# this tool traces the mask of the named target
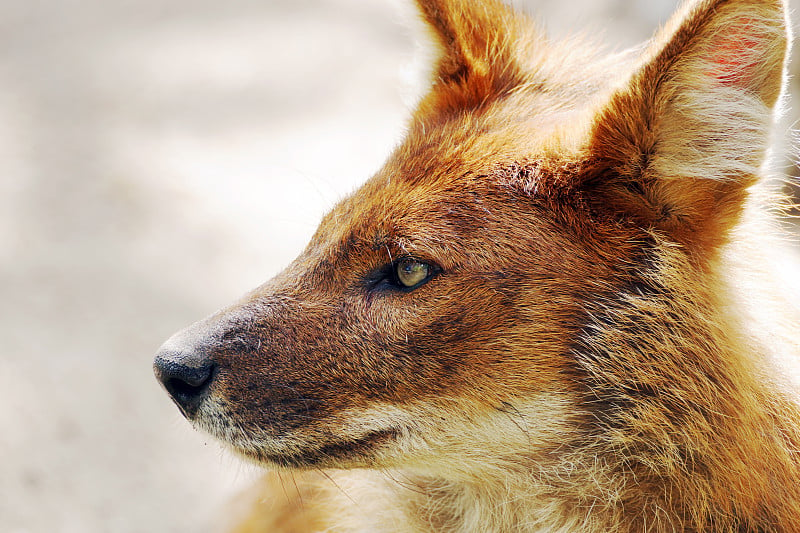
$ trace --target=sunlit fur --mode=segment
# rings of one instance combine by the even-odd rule
[[[438,49],[431,86],[410,119],[407,136],[372,179],[328,214],[306,250],[285,271],[231,307],[181,333],[171,342],[209,352],[219,370],[193,422],[257,463],[276,468],[249,497],[255,503],[236,531],[447,532],[800,532],[800,409],[797,402],[800,312],[796,303],[797,269],[791,268],[774,212],[778,202],[768,156],[782,100],[789,37],[785,5],[780,0],[700,0],[686,4],[640,53],[601,58],[578,40],[552,43],[525,17],[495,0],[416,0]],[[400,256],[435,264],[437,274],[416,290],[376,289],[374,279]]]

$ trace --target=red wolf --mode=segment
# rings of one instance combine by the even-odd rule
[[[800,532],[800,408],[790,370],[800,354],[797,304],[773,270],[782,263],[768,164],[769,137],[785,83],[789,25],[783,0],[699,0],[687,3],[635,58],[602,57],[578,42],[550,41],[525,17],[496,0],[416,0],[439,49],[430,88],[412,115],[407,136],[373,178],[329,212],[304,252],[279,275],[228,308],[172,336],[155,357],[155,374],[188,420],[246,458],[277,470],[266,477],[258,506],[239,531],[544,532]]]

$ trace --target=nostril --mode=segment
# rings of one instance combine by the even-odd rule
[[[198,367],[194,367],[185,365],[175,364],[169,365],[169,368],[165,376],[167,381],[178,382],[191,389],[200,389],[207,385],[212,373],[213,366],[210,362]]]
[[[210,359],[193,354],[187,354],[179,352],[161,352],[156,357],[154,363],[155,374],[185,416],[192,418],[206,396],[212,382],[216,367]]]
[[[192,383],[179,378],[169,378],[163,383],[170,395],[184,399],[188,399],[201,396],[209,384],[211,379],[205,379],[205,380]]]

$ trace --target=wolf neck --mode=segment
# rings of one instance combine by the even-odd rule
[[[797,420],[798,406],[780,381],[770,361],[777,342],[761,342],[751,331],[771,325],[757,325],[731,301],[742,288],[735,285],[735,266],[727,264],[724,252],[712,262],[696,265],[682,251],[662,246],[648,269],[629,290],[616,294],[614,303],[603,302],[604,310],[587,329],[580,356],[589,388],[601,404],[595,432],[608,456],[622,458],[615,470],[624,481],[616,503],[624,515],[615,526],[619,531],[796,531],[800,525],[798,480],[800,476],[800,429],[790,420]]]
[[[576,532],[597,533],[613,530],[613,522],[604,515],[591,511],[592,502],[574,498],[567,491],[546,487],[538,478],[541,473],[525,472],[508,473],[500,479],[495,473],[470,481],[450,482],[439,479],[417,478],[410,481],[415,485],[410,499],[405,491],[400,498],[407,510],[407,518],[401,531],[463,533],[480,531],[495,532]],[[574,487],[576,494],[585,488]],[[563,472],[566,477],[570,477],[571,473]]]

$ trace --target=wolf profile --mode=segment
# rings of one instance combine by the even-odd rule
[[[604,58],[576,42],[549,41],[527,17],[494,0],[416,0],[439,49],[431,86],[412,115],[406,137],[375,176],[328,214],[303,253],[280,274],[233,305],[171,337],[156,354],[155,373],[186,418],[243,457],[278,470],[266,476],[253,511],[238,531],[546,532],[800,531],[800,407],[788,371],[800,355],[797,311],[786,285],[771,273],[783,259],[769,177],[770,136],[784,86],[789,36],[786,5],[780,0],[700,0],[687,3],[634,59]]]

